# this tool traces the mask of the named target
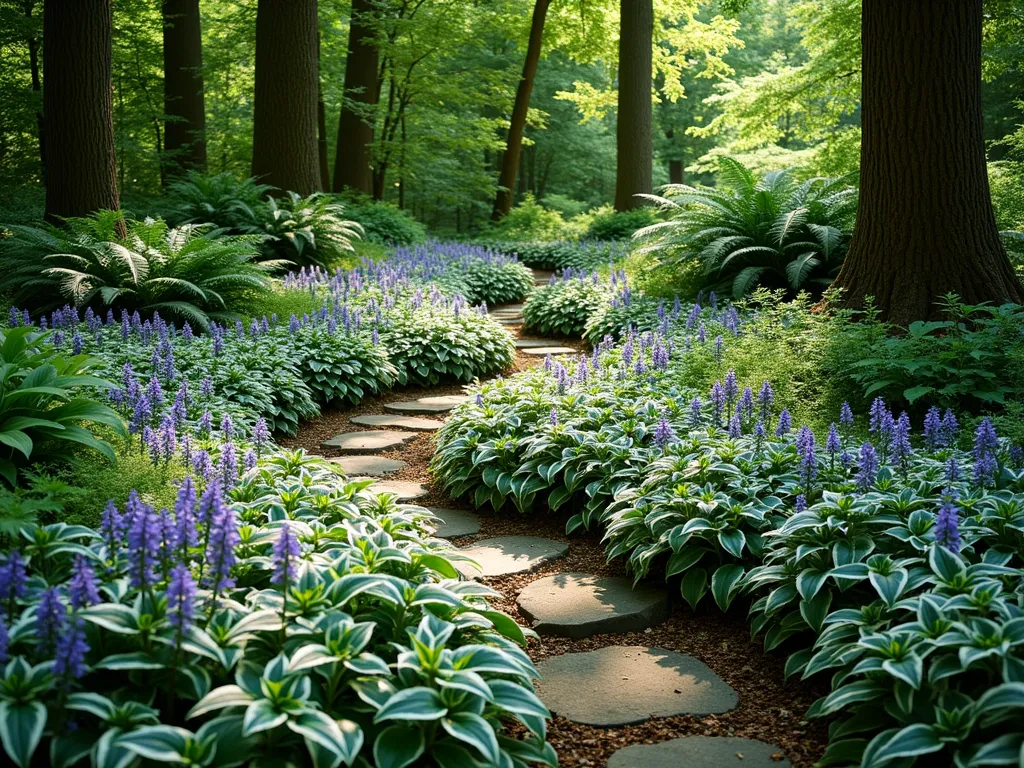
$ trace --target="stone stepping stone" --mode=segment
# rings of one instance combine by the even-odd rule
[[[358,475],[375,477],[398,471],[406,467],[408,463],[404,461],[374,456],[346,456],[332,458],[328,460],[339,466],[348,475]]]
[[[389,403],[384,405],[384,409],[391,412],[413,415],[430,415],[449,411],[458,405],[468,401],[469,397],[464,395],[448,395],[440,396],[423,397],[416,400]]]
[[[703,715],[728,712],[738,704],[738,694],[706,666],[695,658],[663,649],[634,646],[612,646],[585,653],[569,653],[540,661],[536,666],[541,676],[537,691],[544,703],[554,712],[575,722],[597,726],[621,726],[643,722],[651,718],[687,714]]]
[[[564,556],[568,551],[568,544],[540,537],[528,536],[504,536],[481,540],[473,545],[459,551],[478,564],[479,568],[469,563],[458,563],[456,567],[469,578],[492,577],[530,571],[546,563]]]
[[[492,310],[492,314],[511,313],[519,313],[524,309],[524,304],[519,303],[517,304],[509,304],[498,307]]]
[[[674,739],[657,744],[635,744],[618,750],[609,757],[607,768],[680,768],[726,768],[730,766],[742,766],[746,768],[789,768],[790,764],[783,756],[780,748],[757,740],[735,737],[692,736]]]
[[[551,343],[549,340],[541,339],[536,339],[523,338],[515,340],[515,347],[519,349],[544,348],[550,347]]]
[[[351,423],[364,426],[387,427],[395,427],[417,432],[423,432],[434,431],[443,426],[443,422],[438,420],[406,415],[392,414],[375,414],[373,415],[358,415],[350,418]]]
[[[526,586],[519,595],[517,603],[521,613],[533,623],[533,628],[540,634],[577,638],[583,638],[602,633],[620,633],[642,631],[663,621],[668,617],[668,597],[666,592],[646,585],[633,586],[631,580],[618,577],[601,577],[580,573],[560,573],[539,579]]]
[[[527,348],[523,350],[525,354],[538,356],[573,354],[577,354],[577,350],[573,348],[562,346],[544,346],[546,347]]]
[[[499,322],[504,325],[521,325],[525,320],[521,317],[501,317],[497,318]]]
[[[429,494],[429,490],[426,485],[419,483],[408,481],[385,481],[376,481],[369,489],[377,493],[390,493],[396,495],[398,502],[402,503],[425,497]],[[372,479],[363,477],[351,479]]]
[[[437,517],[435,536],[448,539],[475,534],[481,529],[481,522],[478,516],[469,511],[443,508],[428,507],[429,511]]]
[[[389,431],[364,431],[362,432],[351,432],[339,434],[321,443],[325,447],[338,448],[352,454],[374,454],[402,447],[406,443],[418,436],[413,432]]]

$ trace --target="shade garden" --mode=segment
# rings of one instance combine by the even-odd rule
[[[100,0],[0,2],[0,765],[22,768],[230,768],[1024,768],[1024,4],[1017,0]]]

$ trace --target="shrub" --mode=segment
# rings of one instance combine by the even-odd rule
[[[113,387],[111,383],[90,373],[97,361],[85,355],[63,353],[48,344],[59,332],[38,332],[29,326],[0,329],[0,475],[13,486],[17,483],[18,468],[43,455],[50,461],[68,459],[79,445],[97,451],[113,461],[114,453],[110,445],[93,434],[98,426],[105,425],[122,434],[125,430],[120,418],[114,411],[91,396],[93,392]]]
[[[845,255],[856,204],[856,191],[843,179],[813,178],[798,184],[785,170],[766,173],[759,181],[748,169],[733,159],[721,158],[718,179],[723,189],[697,188],[679,184],[666,187],[666,197],[651,197],[670,218],[639,231],[636,236],[647,243],[639,250],[654,253],[663,263],[700,262],[712,288],[731,290],[733,296],[739,298],[759,285],[795,291],[816,286],[821,291],[838,271]]]
[[[252,212],[262,209],[268,196],[276,189],[272,186],[258,183],[255,178],[240,179],[230,173],[207,174],[192,170],[167,185],[167,206],[171,220],[178,224],[201,224],[210,223],[227,230],[237,230],[248,220],[252,218]]]
[[[521,262],[530,267],[547,270],[556,270],[570,268],[577,270],[587,270],[596,269],[620,262],[625,257],[626,249],[622,244],[613,242],[583,242],[557,241],[555,242],[495,242],[486,246],[498,251],[515,255]]]
[[[494,258],[486,260],[475,259],[468,264],[463,274],[467,290],[466,297],[473,304],[485,303],[491,305],[510,303],[522,300],[534,287],[534,279],[532,271],[524,265],[512,260]]]
[[[691,299],[697,296],[707,282],[700,265],[693,261],[663,262],[650,253],[639,253],[634,251],[628,255],[622,266],[634,287],[648,296],[672,299],[676,296]]]
[[[595,213],[591,219],[585,236],[591,240],[603,241],[629,240],[636,231],[652,225],[656,219],[653,208],[647,207],[642,207],[627,211],[602,210]]]
[[[527,194],[523,200],[496,223],[490,226],[487,232],[488,237],[501,241],[550,241],[559,239],[565,227],[565,222],[557,211],[548,209],[539,204],[531,194]]]
[[[471,309],[457,296],[451,303],[439,296],[426,303],[414,296],[411,310],[393,314],[380,332],[380,338],[398,372],[400,384],[432,385],[447,380],[470,382],[476,378],[508,368],[516,358],[513,337],[496,321]]]
[[[68,764],[91,751],[118,755],[122,764],[144,759],[204,765],[262,760],[315,764],[383,764],[436,759],[455,764],[557,765],[553,749],[543,741],[547,711],[531,688],[536,671],[523,649],[527,631],[488,604],[489,590],[460,579],[452,558],[431,534],[431,517],[421,508],[397,505],[389,495],[374,496],[366,482],[346,483],[328,463],[298,453],[266,457],[222,497],[216,482],[198,500],[183,487],[173,513],[163,515],[177,533],[172,545],[161,545],[161,515],[134,496],[123,511],[109,509],[100,530],[56,524],[35,531],[31,557],[6,556],[13,587],[5,599],[6,663],[0,700],[4,721],[0,739],[10,762],[27,767],[42,749],[58,764]],[[504,722],[522,722],[529,735],[519,741],[503,735]],[[32,588],[27,590],[19,563],[26,563]]]
[[[588,274],[576,274],[568,270],[559,278],[554,278],[550,284],[539,288],[532,293],[524,306],[523,314],[526,328],[545,334],[559,334],[565,336],[581,336],[589,317],[611,298],[609,286],[601,281],[596,273]]]
[[[665,327],[666,318],[675,319],[682,310],[682,306],[678,301],[666,307],[665,300],[643,295],[634,296],[627,286],[609,301],[598,307],[587,319],[583,335],[584,340],[595,346],[607,336],[618,340],[630,327],[636,331],[652,331]]]
[[[234,318],[233,303],[253,291],[265,291],[270,284],[266,271],[278,265],[253,263],[260,253],[258,238],[222,235],[205,226],[189,225],[171,229],[163,220],[125,220],[119,212],[104,211],[87,218],[69,220],[66,227],[12,227],[12,236],[0,241],[0,251],[6,267],[0,279],[0,289],[9,293],[15,302],[32,303],[45,296],[50,308],[68,300],[76,307],[113,307],[150,313],[158,311],[205,328],[211,320]],[[126,235],[119,234],[118,227],[126,227]]]
[[[368,200],[348,202],[345,213],[362,227],[365,239],[371,242],[387,245],[409,246],[423,243],[427,240],[426,228],[406,211],[400,209],[388,203]]]

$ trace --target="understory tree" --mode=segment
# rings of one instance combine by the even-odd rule
[[[1024,301],[1024,291],[1014,275],[996,227],[986,170],[981,98],[982,0],[864,0],[862,21],[863,67],[861,174],[860,207],[848,255],[834,286],[844,290],[839,300],[844,306],[861,307],[870,296],[886,320],[902,325],[940,315],[939,298],[952,291],[969,303]]]

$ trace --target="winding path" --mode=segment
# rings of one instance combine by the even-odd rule
[[[758,644],[750,642],[743,619],[710,612],[695,617],[664,585],[645,583],[635,586],[619,563],[606,564],[598,536],[591,534],[566,539],[563,520],[552,514],[529,517],[480,514],[432,487],[427,468],[433,449],[431,433],[441,426],[445,414],[467,398],[459,386],[438,386],[376,396],[351,409],[326,413],[284,443],[327,455],[353,477],[375,477],[377,489],[397,493],[400,500],[425,505],[441,519],[437,535],[451,540],[480,566],[464,566],[464,576],[483,580],[503,594],[497,606],[533,626],[542,638],[528,649],[542,676],[536,688],[554,715],[548,734],[563,766],[608,766],[612,768],[717,768],[736,764],[751,768],[813,765],[825,748],[824,727],[809,728],[799,717],[819,693],[783,678],[781,659],[765,656]],[[547,354],[577,353],[583,349],[581,342],[520,337],[523,305],[507,305],[491,311],[517,338],[517,371],[541,363]],[[535,272],[538,286],[547,282],[548,274]]]

